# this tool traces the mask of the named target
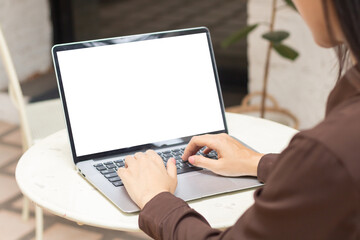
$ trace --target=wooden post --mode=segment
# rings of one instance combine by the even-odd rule
[[[264,73],[263,86],[261,102],[260,114],[261,118],[264,118],[265,114],[265,110],[267,91],[267,87],[269,74],[270,60],[273,45],[271,41],[268,46],[266,58]],[[275,20],[277,8],[277,0],[273,0],[272,3],[272,11],[270,25],[270,31],[271,33],[274,29]]]

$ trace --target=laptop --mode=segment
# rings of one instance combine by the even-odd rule
[[[116,206],[124,212],[130,213],[139,211],[137,205],[131,200],[116,171],[120,167],[124,167],[124,156],[151,149],[159,153],[165,163],[171,156],[177,160],[178,184],[175,195],[186,201],[223,193],[255,187],[262,184],[255,178],[250,177],[230,178],[219,176],[205,169],[194,167],[190,163],[181,161],[181,157],[187,144],[194,135],[228,133],[224,111],[224,107],[210,35],[207,27],[168,31],[56,45],[52,49],[52,53],[59,89],[64,111],[74,164],[79,174],[84,178]],[[207,157],[217,159],[216,153],[212,152]]]

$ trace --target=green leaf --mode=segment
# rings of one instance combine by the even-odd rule
[[[263,38],[268,40],[274,43],[275,44],[281,43],[283,40],[287,39],[290,35],[290,33],[285,31],[271,31],[273,32],[269,32],[262,35]]]
[[[273,47],[277,53],[283,57],[293,61],[299,56],[299,53],[297,51],[290,47],[286,45],[282,44],[274,44]]]
[[[293,0],[284,0],[288,6],[289,6],[295,10],[296,11],[297,11],[296,7],[292,1]]]
[[[221,44],[222,47],[225,48],[226,48],[231,45],[246,37],[247,35],[258,27],[258,24],[253,24],[255,25],[249,25],[232,34],[224,40]]]

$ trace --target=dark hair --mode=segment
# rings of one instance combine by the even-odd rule
[[[350,61],[349,48],[357,61],[360,61],[360,0],[331,0],[334,6],[335,11],[337,15],[342,31],[346,40],[346,44],[337,46],[335,49],[337,53],[339,62],[339,78],[345,68],[346,70],[347,65]],[[331,36],[333,36],[333,32],[330,26],[328,6],[328,0],[322,0],[323,3],[325,15],[328,21],[328,30]]]

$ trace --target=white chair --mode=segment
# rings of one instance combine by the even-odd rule
[[[26,103],[23,95],[15,69],[7,44],[0,25],[0,52],[2,59],[9,81],[9,94],[14,104],[18,111],[20,119],[20,125],[22,136],[22,143],[23,151],[25,151],[37,141],[66,127],[65,126],[62,107],[59,99],[43,101],[34,103]],[[39,206],[35,206],[36,230],[36,239],[41,240],[43,233],[43,215],[42,210]],[[29,218],[29,201],[24,195],[23,204],[22,216],[25,221]]]

